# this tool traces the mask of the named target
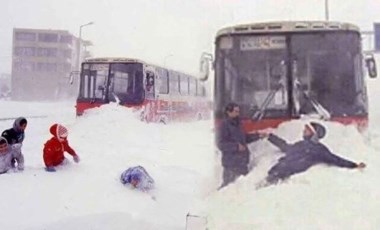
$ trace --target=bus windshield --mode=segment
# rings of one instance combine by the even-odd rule
[[[360,42],[360,38],[357,33],[338,32],[334,33],[330,33],[295,35],[291,36],[291,45],[292,75],[293,79],[298,85],[301,92],[296,91],[295,102],[300,104],[296,108],[303,112],[307,112],[307,107],[304,102],[303,94],[309,96],[319,102],[332,115],[342,116],[351,115],[362,115],[367,113],[366,96],[363,77],[362,66],[362,60]]]
[[[362,66],[360,51],[360,38],[358,34],[353,32],[313,32],[311,33],[294,33],[283,35],[240,35],[220,37],[217,41],[216,52],[216,86],[219,90],[215,92],[216,108],[223,108],[225,104],[231,101],[239,102],[241,109],[241,117],[253,117],[258,110],[262,112],[261,116],[272,117],[297,116],[301,114],[318,113],[317,105],[326,110],[329,114],[341,116],[367,114],[366,95],[362,73]],[[217,115],[222,113],[221,109]]]
[[[143,79],[142,64],[134,63],[84,63],[81,75],[81,84],[79,98],[83,100],[84,99],[106,101],[115,101],[120,100],[120,104],[138,104],[143,102],[144,98]]]

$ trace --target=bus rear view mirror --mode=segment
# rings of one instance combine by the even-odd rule
[[[206,81],[208,79],[210,72],[210,63],[212,63],[213,59],[212,55],[204,52],[205,53],[202,53],[200,60],[200,74],[199,79],[202,81]]]
[[[368,73],[369,77],[372,78],[376,78],[377,76],[377,71],[376,64],[375,60],[373,56],[370,56],[365,59],[366,66]]]
[[[79,75],[80,71],[71,71],[69,77],[69,84],[72,85],[73,84],[75,79],[74,80],[75,76]]]

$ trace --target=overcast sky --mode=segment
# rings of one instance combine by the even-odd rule
[[[323,20],[325,16],[324,9],[324,0],[160,0],[0,0],[0,73],[10,73],[11,69],[12,39],[12,28],[60,29],[67,30],[78,37],[80,25],[93,21],[94,25],[82,28],[82,39],[90,40],[95,44],[91,49],[94,56],[115,56],[134,57],[158,64],[192,73],[197,72],[200,55],[202,51],[213,52],[214,37],[218,29],[238,23],[249,23],[274,20]],[[380,0],[329,0],[330,20],[335,20],[349,22],[356,24],[363,30],[372,30],[373,22],[380,22]]]

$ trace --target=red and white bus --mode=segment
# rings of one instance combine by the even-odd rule
[[[214,114],[217,124],[223,117],[224,107],[230,102],[235,102],[239,104],[244,127],[248,131],[274,127],[287,120],[299,118],[304,115],[314,114],[324,119],[340,122],[346,124],[356,124],[360,129],[366,127],[368,123],[368,102],[363,60],[365,59],[370,77],[377,77],[373,55],[365,58],[362,51],[360,30],[357,26],[347,23],[316,21],[299,21],[297,22],[274,22],[239,25],[223,29],[218,31],[215,42],[214,79]],[[207,61],[208,56],[204,56],[201,60],[201,67],[207,80],[208,70]]]
[[[80,77],[80,85],[79,94],[77,99],[76,110],[77,115],[82,115],[85,110],[103,105],[112,102],[118,102],[122,105],[133,108],[137,110],[141,110],[141,119],[148,122],[158,122],[167,123],[174,120],[183,121],[206,119],[211,116],[210,101],[206,94],[206,89],[203,83],[193,76],[176,71],[150,64],[136,59],[122,58],[91,58],[82,63]]]

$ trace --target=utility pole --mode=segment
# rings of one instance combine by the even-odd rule
[[[328,0],[325,0],[325,20],[328,21],[329,21],[329,5],[328,7],[329,3],[328,5]]]

